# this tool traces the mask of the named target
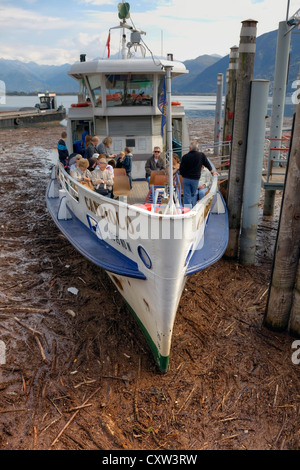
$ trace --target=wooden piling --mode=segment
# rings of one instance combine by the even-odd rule
[[[286,88],[288,73],[289,59],[289,55],[291,39],[291,32],[289,32],[290,27],[288,26],[286,20],[279,23],[277,39],[276,59],[274,77],[273,92],[271,118],[270,135],[270,139],[275,139],[272,144],[273,149],[282,147],[282,144],[280,140],[282,137],[282,130],[284,115],[284,109],[286,93]],[[266,216],[272,216],[274,213],[276,190],[272,189],[265,189],[265,201],[263,213]],[[270,159],[269,166],[272,162],[272,166],[279,166],[278,160],[280,157],[280,152],[277,150],[270,150]]]
[[[230,50],[229,63],[229,67],[227,71],[226,80],[226,94],[224,112],[223,137],[223,142],[231,143],[232,139],[233,125],[235,102],[236,88],[238,65],[238,46],[233,46]],[[223,145],[222,150],[222,154],[224,155],[228,154],[228,150],[227,146]]]
[[[291,334],[296,336],[300,336],[300,260],[299,260],[294,290],[293,292],[292,307],[289,320],[289,325],[288,329]]]
[[[219,155],[220,143],[221,125],[222,113],[222,109],[223,103],[222,105],[223,97],[223,74],[219,72],[217,79],[217,90],[216,105],[215,118],[214,139],[214,153],[215,155]]]
[[[294,119],[291,146],[288,161],[278,232],[275,249],[275,253],[268,299],[267,304],[264,321],[265,326],[275,330],[284,330],[288,328],[288,325],[291,315],[290,330],[297,330],[300,334],[299,291],[299,279],[296,281],[299,268],[300,244],[300,200],[299,196],[300,192],[300,103],[296,107],[296,113]]]
[[[233,258],[238,257],[241,222],[243,191],[247,142],[251,83],[253,76],[254,62],[256,46],[256,29],[257,21],[253,20],[247,20],[242,22],[239,50],[239,55],[236,94],[235,110],[230,169],[229,174],[228,195],[227,202],[229,218],[229,240],[226,252],[226,256]]]

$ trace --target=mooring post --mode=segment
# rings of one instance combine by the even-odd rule
[[[299,264],[300,248],[300,138],[300,103],[296,107],[296,113],[294,118],[292,138],[287,167],[278,232],[275,249],[274,259],[269,292],[264,322],[267,327],[277,330],[285,330],[288,326],[289,319],[293,303],[294,291],[296,283],[296,277]],[[296,315],[299,323],[297,311],[295,310],[293,316],[293,321],[292,328],[296,321]],[[298,314],[299,312],[299,302],[298,304]]]
[[[286,21],[279,22],[277,41],[276,60],[275,65],[274,80],[272,104],[270,132],[270,139],[282,139],[282,132],[286,94],[286,87],[288,75],[288,69],[290,48],[291,34]],[[274,209],[276,190],[266,190],[265,194],[264,215],[273,215]],[[272,166],[279,166],[279,162],[273,161],[279,158],[280,154],[280,150],[270,150],[268,172],[270,172],[270,166],[273,159]],[[271,148],[281,148],[283,143],[279,140],[271,140]]]
[[[300,260],[299,258],[296,280],[293,293],[292,307],[289,320],[289,328],[288,326],[289,331],[292,335],[296,335],[299,336],[300,334]]]
[[[265,137],[265,119],[267,108],[269,81],[265,80],[253,80],[251,87],[251,93],[247,148],[245,171],[242,226],[240,244],[240,263],[246,265],[255,263],[256,244],[258,217],[261,188],[261,184]]]
[[[216,106],[215,117],[214,138],[214,153],[215,155],[219,155],[220,142],[221,127],[222,112],[223,90],[223,74],[219,72],[217,79],[217,89]]]
[[[241,223],[242,202],[246,153],[248,129],[248,124],[251,82],[253,77],[254,59],[255,58],[257,21],[253,20],[247,20],[242,22],[239,50],[239,55],[236,96],[234,123],[229,178],[227,203],[229,218],[229,240],[226,252],[226,256],[234,258],[238,256]]]
[[[236,86],[238,66],[238,46],[233,46],[230,51],[229,62],[229,67],[227,71],[226,82],[226,94],[224,110],[223,137],[223,141],[224,143],[228,142],[228,147],[225,145],[223,145],[222,150],[222,155],[225,155],[229,153],[232,139],[233,124],[235,103]]]

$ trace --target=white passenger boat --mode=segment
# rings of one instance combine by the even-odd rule
[[[142,45],[140,41],[142,32],[127,25],[129,5],[123,2],[119,7],[120,26],[123,40],[122,58],[79,62],[72,66],[69,73],[83,85],[88,98],[69,109],[68,118],[69,149],[71,153],[86,125],[92,135],[111,136],[113,140],[112,152],[117,153],[127,146],[131,147],[133,155],[133,190],[128,189],[128,177],[114,175],[114,199],[103,196],[77,183],[59,163],[53,169],[46,196],[48,209],[58,227],[81,254],[105,270],[135,316],[147,339],[160,370],[164,372],[168,371],[173,327],[178,306],[187,276],[205,268],[219,260],[226,248],[228,239],[228,226],[226,206],[218,190],[217,176],[213,177],[212,185],[208,194],[192,208],[182,207],[181,178],[173,179],[172,171],[170,176],[156,175],[156,179],[165,178],[163,183],[155,181],[149,190],[145,177],[145,162],[152,154],[153,147],[158,145],[165,150],[164,155],[171,171],[171,158],[174,147],[179,155],[182,147],[188,147],[188,137],[183,106],[172,105],[170,86],[172,77],[186,72],[184,65],[169,59],[127,57],[125,52],[126,44],[130,56],[132,49],[138,50]],[[162,114],[159,105],[164,82],[166,86],[167,109],[166,124],[161,135]],[[127,44],[126,31],[131,32],[131,41]]]

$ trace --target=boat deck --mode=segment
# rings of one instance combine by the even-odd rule
[[[144,204],[145,201],[149,190],[148,188],[148,184],[146,180],[137,180],[132,182],[132,188],[128,196],[127,195],[127,200],[129,204]]]

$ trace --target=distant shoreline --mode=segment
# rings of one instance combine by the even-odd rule
[[[6,91],[6,96],[36,96],[40,93],[45,93],[49,91],[45,91],[27,92],[15,92],[17,91],[12,92]],[[57,96],[67,96],[65,95],[72,96],[78,96],[78,93],[70,92],[55,92]]]
[[[18,91],[8,92],[7,90],[6,95],[9,96],[35,96],[39,93],[45,93],[45,91],[27,92],[16,92]],[[181,93],[175,92],[177,93],[172,93],[172,96],[216,96],[216,93]],[[78,96],[79,94],[80,93],[68,92],[55,92],[57,96]]]

